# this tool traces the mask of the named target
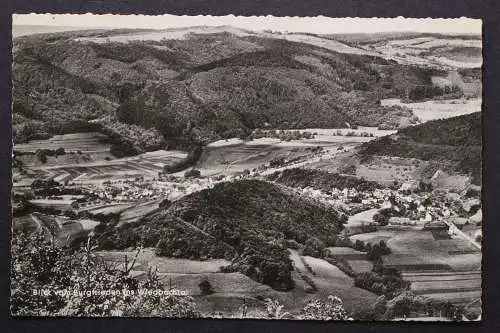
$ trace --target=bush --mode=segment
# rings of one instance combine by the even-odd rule
[[[347,314],[346,310],[344,309],[342,300],[338,297],[334,296],[328,296],[328,300],[326,302],[319,300],[312,300],[302,309],[301,314],[301,319],[310,320],[321,320],[325,321],[336,320],[346,320],[350,319]]]
[[[202,295],[209,295],[213,293],[214,293],[212,286],[208,280],[209,279],[205,279],[198,285],[202,293]]]
[[[60,147],[61,148],[56,149],[55,154],[56,156],[61,155],[65,155],[66,153],[64,148]]]
[[[391,217],[391,209],[383,209],[378,212],[379,213],[374,214],[373,219],[373,221],[377,223],[381,226],[385,226],[388,225],[390,217]]]
[[[408,281],[403,280],[399,272],[391,271],[384,271],[383,274],[373,272],[359,273],[355,278],[355,284],[356,286],[373,292],[378,295],[386,295],[387,297],[391,297],[400,292],[409,289],[410,285]]]
[[[325,248],[325,244],[317,238],[313,237],[314,238],[310,238],[305,242],[305,246],[303,250],[303,255],[315,257],[321,257],[322,255],[323,249]]]
[[[189,152],[187,157],[186,158],[186,159],[180,161],[173,164],[166,164],[164,167],[164,172],[168,174],[178,172],[183,170],[193,165],[198,161],[201,156],[203,152],[203,148],[199,145],[195,145]]]
[[[11,313],[16,316],[123,316],[144,316],[195,317],[199,315],[195,308],[193,299],[185,296],[159,296],[143,295],[136,297],[122,292],[114,295],[98,294],[75,294],[71,291],[79,289],[83,292],[97,290],[135,291],[139,289],[165,289],[154,274],[149,274],[146,280],[140,282],[128,276],[133,264],[121,270],[109,266],[94,254],[92,245],[89,240],[84,247],[74,250],[66,247],[62,248],[57,247],[46,239],[42,233],[24,233],[14,232],[12,239],[11,296]],[[50,290],[49,294],[33,293],[34,290]]]
[[[133,143],[127,140],[123,139],[122,139],[112,145],[110,149],[110,153],[114,156],[119,158],[137,155],[140,151],[135,147]]]
[[[47,161],[47,154],[45,150],[41,149],[37,149],[35,153],[36,158],[42,163],[45,164]]]

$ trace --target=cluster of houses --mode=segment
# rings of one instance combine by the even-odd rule
[[[409,191],[405,187],[398,190],[388,189],[376,189],[372,191],[359,191],[354,188],[346,189],[348,188],[341,189],[333,188],[327,194],[323,191],[308,187],[301,190],[300,193],[340,208],[347,212],[355,207],[356,211],[372,209],[377,208],[381,211],[386,210],[391,211],[388,224],[395,226],[419,226],[428,228],[437,227],[447,227],[443,220],[450,221],[459,227],[468,224],[480,224],[482,220],[482,213],[480,208],[476,213],[471,216],[467,216],[472,210],[480,207],[480,200],[476,198],[466,199],[462,200],[460,196],[451,198],[446,196],[435,196],[428,192],[422,193]],[[461,210],[467,213],[464,217],[446,203],[453,200],[461,203]]]

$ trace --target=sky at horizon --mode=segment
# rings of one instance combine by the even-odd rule
[[[230,15],[226,16],[179,16],[166,14],[158,16],[132,15],[56,14],[13,14],[13,26],[26,26],[67,27],[87,29],[98,28],[136,28],[159,29],[178,28],[196,26],[218,26],[227,25],[239,28],[257,31],[268,30],[295,32],[302,32],[326,34],[343,33],[370,33],[408,31],[459,34],[482,34],[482,20],[465,18],[449,19],[420,19],[399,17],[395,18],[333,18],[321,16],[313,17],[295,17],[253,16],[247,17]]]

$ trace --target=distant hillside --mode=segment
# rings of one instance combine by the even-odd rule
[[[448,34],[428,33],[406,32],[383,32],[385,33],[349,34],[332,35],[328,37],[348,45],[353,48],[365,50],[378,55],[385,59],[392,60],[400,64],[418,64],[419,66],[450,70],[475,68],[480,70],[482,63],[482,38],[480,34]]]
[[[481,151],[482,147],[481,112],[442,120],[436,120],[399,130],[396,134],[380,138],[363,144],[359,151],[361,155],[381,155],[413,158],[436,161],[450,162],[458,173],[471,174],[476,183],[481,182]]]
[[[410,110],[405,108],[380,106],[378,100],[385,97],[403,97],[410,86],[432,85],[431,76],[445,74],[438,71],[402,65],[370,55],[340,53],[315,45],[279,39],[279,35],[254,34],[232,29],[232,33],[226,32],[200,34],[183,32],[177,39],[160,38],[162,33],[146,31],[105,31],[67,32],[26,36],[13,39],[14,118],[14,141],[19,142],[67,132],[108,130],[125,139],[139,151],[149,149],[136,143],[147,141],[141,138],[141,129],[156,129],[170,148],[196,143],[205,143],[222,138],[248,135],[253,128],[269,126],[277,128],[342,127],[347,123],[368,126],[396,127],[414,119]],[[135,34],[155,40],[128,40]]]
[[[416,38],[432,38],[453,39],[476,40],[481,39],[481,36],[476,34],[450,34],[428,33],[405,31],[399,32],[389,32],[367,33],[349,33],[328,35],[330,37],[350,45],[353,44],[366,44],[391,41],[392,40],[402,40]]]
[[[327,246],[333,246],[347,218],[333,209],[284,191],[277,186],[267,182],[255,180],[241,181],[217,184],[213,188],[194,193],[141,219],[138,223],[127,224],[119,228],[101,228],[96,231],[102,248],[109,249],[121,249],[142,244],[147,247],[155,247],[158,255],[164,256],[196,259],[219,258],[233,259],[233,264],[225,271],[240,271],[255,280],[269,285],[276,289],[287,290],[293,287],[291,276],[292,267],[287,249],[287,242],[294,241],[302,245],[320,244]]]

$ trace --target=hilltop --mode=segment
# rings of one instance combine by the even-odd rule
[[[445,163],[450,163],[453,170],[459,173],[472,175],[474,183],[481,183],[481,151],[482,147],[481,120],[481,112],[440,120],[436,120],[399,130],[396,134],[379,138],[373,141],[362,144],[359,151],[362,156],[393,156],[418,159],[426,161],[437,161]]]
[[[293,268],[289,258],[288,243],[307,245],[319,243],[323,246],[333,246],[347,218],[332,208],[323,205],[310,199],[305,199],[276,185],[264,181],[254,180],[244,180],[217,184],[212,188],[193,193],[171,204],[147,215],[137,222],[128,224],[115,228],[111,226],[96,230],[101,247],[105,249],[122,249],[141,244],[147,247],[155,247],[157,255],[171,257],[194,259],[224,258],[232,260],[232,265],[223,269],[227,271],[239,271],[259,282],[269,285],[278,290],[290,290],[293,286],[291,275]]]
[[[63,133],[98,131],[112,135],[119,144],[133,147],[137,152],[157,148],[159,141],[167,147],[179,148],[236,136],[245,137],[255,128],[321,128],[344,127],[348,124],[394,128],[416,121],[410,109],[398,106],[380,106],[380,99],[389,97],[404,98],[410,88],[417,86],[432,86],[434,76],[446,76],[447,72],[434,68],[420,68],[386,59],[370,51],[350,47],[330,38],[296,34],[255,33],[229,27],[213,28],[198,28],[170,31],[127,30],[62,32],[18,37],[13,40],[14,124],[14,139],[16,143]],[[147,128],[149,132],[147,139],[155,135],[155,148],[149,147],[142,133]]]

